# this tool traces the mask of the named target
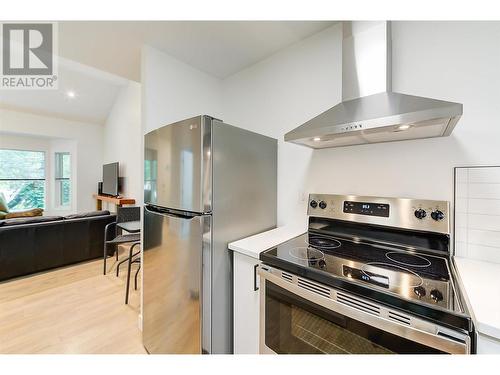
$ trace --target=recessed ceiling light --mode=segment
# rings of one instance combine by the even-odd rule
[[[67,91],[66,95],[68,95],[66,96],[70,98],[74,98],[76,97],[76,93],[74,91],[70,90],[71,91]]]
[[[319,137],[314,137],[313,140],[314,141],[316,142],[321,141],[321,138]]]
[[[404,125],[400,125],[398,128],[398,130],[402,130],[400,131],[406,130],[410,128],[410,125],[406,124],[402,124]]]

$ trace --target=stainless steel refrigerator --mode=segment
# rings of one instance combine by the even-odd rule
[[[208,116],[199,116],[154,130],[145,136],[144,192],[143,317],[143,343],[149,353],[233,353],[232,328],[233,324],[232,287],[232,254],[227,248],[227,243],[276,227],[277,167],[277,140],[229,125]]]

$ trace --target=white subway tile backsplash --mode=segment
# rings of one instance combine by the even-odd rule
[[[500,184],[496,183],[484,183],[480,184],[470,183],[468,186],[467,198],[493,199],[500,199]]]
[[[500,231],[500,216],[487,215],[469,214],[470,215],[465,215],[467,219],[465,227],[466,225],[470,229],[475,229],[495,231]],[[463,217],[458,219],[456,223],[460,223],[463,227]]]
[[[467,240],[469,244],[480,245],[486,246],[495,247],[499,249],[499,255],[500,253],[500,232],[473,229],[469,229],[467,235]]]
[[[500,215],[500,199],[496,200],[486,199],[468,199],[468,204],[467,213],[472,214],[497,215]]]
[[[495,247],[490,247],[481,245],[469,244],[467,246],[467,253],[466,257],[475,259],[489,262],[500,263],[499,249]]]
[[[456,175],[455,173],[456,182],[459,183],[467,183],[468,181],[468,175],[469,169],[467,168],[459,168],[457,169],[456,170]]]
[[[468,218],[469,216],[465,213],[455,213],[455,226],[457,229],[458,231],[458,228],[467,229],[468,227]]]
[[[468,184],[466,183],[457,183],[455,190],[455,194],[456,198],[468,198],[469,196],[468,188]]]
[[[468,231],[467,228],[458,228],[457,226],[455,233],[455,241],[459,242],[463,242],[466,243],[467,241],[467,235]]]
[[[468,202],[466,198],[457,198],[455,202],[455,209],[456,213],[467,213],[468,211],[467,206],[468,208]]]
[[[454,234],[455,248],[455,255],[486,261],[500,263],[500,167],[473,167],[469,168],[456,168],[455,173],[455,230]]]
[[[455,242],[455,255],[458,256],[462,257],[466,257],[468,256],[467,251],[467,246],[468,246],[466,242]]]
[[[496,183],[500,184],[500,167],[481,167],[479,168],[468,168],[468,183]]]

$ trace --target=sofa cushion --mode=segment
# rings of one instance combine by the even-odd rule
[[[100,211],[94,211],[82,213],[73,214],[65,216],[64,218],[67,219],[86,218],[90,217],[101,216],[110,215],[110,212],[107,210],[102,210]]]
[[[54,221],[63,220],[63,217],[59,216],[39,216],[35,217],[26,217],[16,218],[1,220],[0,222],[0,226],[12,226],[17,225],[30,224],[48,222]]]
[[[31,217],[42,216],[43,214],[43,209],[39,208],[35,208],[33,209],[27,210],[14,212],[10,212],[6,214],[5,219],[20,218],[27,217]]]

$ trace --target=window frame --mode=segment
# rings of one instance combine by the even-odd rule
[[[67,210],[72,208],[73,197],[72,194],[73,189],[72,178],[72,153],[69,151],[54,151],[54,166],[53,168],[54,172],[53,176],[54,186],[53,185],[54,196],[53,194],[54,200],[53,205],[55,209]],[[63,200],[63,191],[61,181],[69,181],[69,200],[68,204],[62,204]],[[65,155],[69,156],[69,165],[70,173],[69,177],[64,177],[63,162],[63,157],[59,161],[58,155]],[[59,177],[57,173],[61,171],[63,177]]]

